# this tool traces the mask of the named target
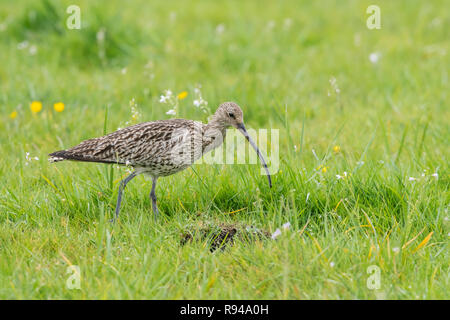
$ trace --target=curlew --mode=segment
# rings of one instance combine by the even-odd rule
[[[54,162],[66,160],[102,163],[125,165],[133,167],[134,171],[120,182],[114,220],[118,218],[122,199],[123,192],[128,182],[138,175],[143,173],[152,176],[152,188],[150,194],[152,209],[156,218],[158,214],[155,189],[159,177],[171,175],[185,169],[190,166],[204,154],[221,145],[226,135],[226,129],[232,126],[242,133],[257,153],[266,171],[270,188],[271,186],[271,177],[264,158],[256,145],[247,132],[243,122],[243,112],[237,104],[232,102],[225,102],[219,106],[217,110],[207,124],[197,121],[182,119],[161,120],[141,123],[121,129],[104,136],[83,141],[78,145],[66,150],[57,151],[49,154],[49,161]]]

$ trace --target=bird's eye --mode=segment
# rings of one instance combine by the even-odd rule
[[[235,117],[234,113],[230,113],[232,112],[228,113],[228,116],[234,119]]]

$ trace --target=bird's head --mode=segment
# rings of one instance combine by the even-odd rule
[[[267,174],[270,188],[272,187],[271,178],[266,162],[259,149],[249,135],[244,125],[243,118],[243,113],[240,107],[236,103],[232,102],[223,102],[219,107],[212,118],[212,122],[214,122],[225,128],[231,126],[239,130],[249,142],[255,150],[259,157],[265,169]]]
[[[214,115],[214,120],[221,123],[227,127],[232,126],[235,128],[239,128],[239,124],[243,124],[243,113],[240,107],[236,103],[232,102],[224,102],[218,108]]]

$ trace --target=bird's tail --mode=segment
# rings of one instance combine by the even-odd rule
[[[62,150],[54,152],[50,154],[48,159],[50,163],[52,163],[67,160],[67,151],[65,150]]]

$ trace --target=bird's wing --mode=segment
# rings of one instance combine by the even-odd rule
[[[49,155],[55,159],[124,164],[129,165],[144,166],[158,159],[168,155],[171,150],[177,145],[184,144],[190,132],[196,131],[201,123],[190,120],[178,119],[171,119],[142,123],[121,129],[104,136],[83,141],[78,145],[66,150],[61,150]]]

